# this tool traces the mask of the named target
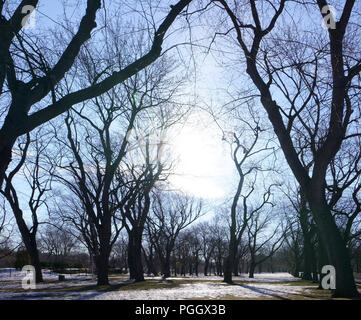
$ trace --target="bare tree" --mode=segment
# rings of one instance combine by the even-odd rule
[[[159,27],[155,29],[152,44],[147,52],[126,65],[122,65],[120,69],[102,78],[100,76],[104,71],[99,71],[97,81],[87,86],[59,97],[56,93],[57,85],[61,84],[66,74],[72,67],[82,47],[91,37],[91,33],[96,27],[96,15],[101,6],[101,0],[87,0],[86,9],[78,28],[72,35],[71,39],[56,62],[52,63],[53,57],[48,56],[34,40],[29,39],[23,31],[23,22],[28,16],[28,12],[23,10],[27,6],[36,9],[39,0],[22,0],[13,12],[4,12],[6,6],[1,2],[0,8],[1,12],[0,67],[0,90],[2,98],[0,140],[0,186],[3,182],[5,172],[11,160],[12,148],[18,137],[27,133],[65,112],[78,103],[98,96],[106,92],[116,85],[133,76],[138,72],[151,64],[161,55],[163,42],[167,32],[179,14],[190,4],[191,0],[181,0],[173,6]],[[49,103],[43,108],[33,108],[37,105]],[[14,46],[18,50],[11,50]],[[39,35],[38,40],[42,40]]]
[[[204,267],[204,275],[208,277],[210,263],[213,253],[215,249],[215,245],[214,236],[212,232],[211,233],[212,228],[209,222],[201,222],[195,226],[195,233],[199,235],[198,236],[200,241],[200,245],[201,255],[203,257]]]
[[[296,277],[300,276],[302,262],[304,254],[304,250],[302,232],[300,224],[300,221],[297,216],[289,214],[290,209],[285,206],[284,210],[284,218],[287,224],[289,232],[285,235],[285,250],[288,249],[287,251],[290,253],[289,262],[291,269],[291,274]]]
[[[149,275],[153,274],[154,276],[158,276],[157,259],[155,250],[155,246],[153,242],[150,239],[151,236],[149,230],[149,224],[146,224],[144,238],[142,245],[142,248],[143,254],[147,268],[147,274]]]
[[[34,266],[36,274],[36,282],[43,282],[41,270],[37,240],[37,236],[38,228],[41,223],[38,219],[38,214],[42,207],[47,206],[47,192],[51,189],[52,174],[54,167],[48,165],[46,168],[41,158],[52,139],[44,140],[49,136],[44,134],[41,130],[37,130],[34,141],[31,140],[30,134],[28,134],[23,144],[19,144],[19,160],[15,167],[9,173],[5,175],[5,182],[4,187],[0,189],[1,194],[5,197],[11,208],[13,213],[24,244],[30,259],[31,264]],[[32,224],[31,226],[24,215],[24,205],[15,188],[14,181],[14,177],[21,177],[27,182],[30,195],[27,196],[27,209],[30,211]],[[26,162],[27,152],[32,152],[33,156]]]
[[[0,245],[1,247],[5,245],[8,241],[10,236],[6,235],[7,219],[7,212],[6,208],[5,199],[1,206],[1,208],[0,215],[1,213],[0,220]]]
[[[225,259],[228,255],[229,241],[229,229],[226,224],[223,217],[219,213],[214,216],[210,226],[212,226],[210,230],[213,235],[214,247],[211,263],[211,269],[213,269],[215,275],[219,276],[223,276],[224,264]]]
[[[179,273],[182,276],[186,276],[187,269],[187,264],[189,264],[189,256],[188,237],[188,233],[184,232],[179,234],[179,236],[176,240],[174,251],[174,255],[176,258],[177,264],[176,262],[175,274]]]
[[[192,227],[192,228],[185,230],[190,234],[189,245],[191,255],[189,272],[191,275],[194,274],[198,277],[199,273],[200,257],[201,250],[202,248],[200,238],[198,234],[196,232],[196,228]]]
[[[77,239],[67,229],[65,225],[61,226],[48,225],[40,234],[39,245],[40,250],[44,253],[47,253],[49,257],[51,257],[55,263],[60,261],[64,261],[71,253],[77,246]]]
[[[79,199],[89,218],[84,220],[82,214],[76,216],[83,222],[78,228],[84,236],[87,229],[87,243],[96,262],[98,277],[98,284],[108,284],[108,264],[111,248],[115,243],[124,225],[130,233],[129,244],[133,243],[132,233],[136,234],[144,228],[138,225],[132,232],[129,223],[134,226],[134,222],[131,218],[134,213],[140,218],[148,212],[146,197],[163,171],[159,161],[164,148],[164,129],[180,118],[179,106],[173,99],[181,81],[174,81],[171,76],[172,66],[170,61],[163,57],[156,64],[142,71],[100,96],[83,105],[79,110],[73,109],[65,119],[67,144],[63,141],[61,130],[55,129],[58,137],[60,158],[59,168],[71,175],[57,174],[57,180],[62,182]],[[79,64],[84,71],[84,75],[90,83],[96,82],[99,76],[96,71],[97,59],[106,64],[108,73],[113,67],[113,56],[120,56],[120,52],[112,52],[118,39],[114,33],[108,40],[114,47],[109,46],[101,56],[91,54],[96,49],[88,48],[88,54],[81,56]],[[142,272],[138,271],[133,274],[134,269],[139,267],[139,261],[133,262],[128,261],[131,275],[143,278]],[[143,49],[143,38],[134,39],[134,54],[141,53]],[[130,258],[134,254],[139,260],[137,248],[128,251]],[[140,206],[135,210],[134,203]],[[145,196],[144,208],[140,203],[144,201]],[[136,219],[135,225],[140,221]],[[90,224],[87,228],[85,222]]]
[[[285,232],[284,230],[280,232],[279,227],[280,226],[274,227],[269,236],[265,233],[274,218],[269,214],[270,212],[265,213],[264,211],[258,211],[250,217],[251,218],[247,224],[248,246],[249,251],[250,255],[249,278],[253,278],[256,266],[261,264],[271,257],[282,245],[284,241],[285,237]]]
[[[123,142],[118,150],[113,150],[113,142],[108,138],[111,133],[110,125],[113,121],[112,112],[112,106],[107,109],[109,117],[104,119],[105,123],[98,125],[89,118],[82,116],[86,123],[83,127],[76,123],[76,119],[69,113],[65,120],[67,131],[67,144],[60,140],[61,145],[67,147],[70,152],[58,165],[59,169],[55,175],[56,179],[66,187],[82,205],[77,207],[78,211],[75,215],[71,214],[67,219],[74,222],[85,238],[85,241],[95,260],[98,274],[98,285],[108,284],[108,261],[112,246],[116,241],[123,226],[118,210],[119,205],[116,201],[115,194],[120,186],[114,179],[115,173],[125,152],[126,142]],[[88,136],[87,141],[89,150],[83,149],[78,138],[83,128]],[[95,134],[86,126],[95,129]],[[74,216],[80,219],[75,221]]]
[[[260,210],[267,204],[271,204],[269,200],[271,196],[271,185],[263,195],[263,201],[255,208],[250,210],[250,200],[255,190],[257,190],[257,172],[271,170],[266,168],[267,164],[261,163],[274,152],[274,148],[270,146],[269,142],[260,143],[263,130],[260,127],[260,121],[253,112],[251,108],[249,108],[251,119],[246,121],[244,117],[239,119],[245,126],[238,130],[243,133],[239,134],[233,133],[231,142],[232,156],[233,161],[238,174],[238,182],[236,191],[233,197],[230,212],[230,221],[229,225],[230,231],[230,239],[228,253],[224,266],[224,282],[232,284],[232,272],[234,271],[236,263],[238,259],[237,255],[241,241],[249,220]],[[242,199],[242,203],[238,202]]]
[[[166,169],[159,159],[154,164],[151,160],[149,143],[146,143],[146,151],[144,162],[139,164],[134,164],[128,165],[128,169],[122,176],[118,176],[119,180],[123,181],[119,194],[121,195],[122,206],[119,207],[123,218],[125,227],[128,233],[128,263],[130,274],[130,279],[137,281],[144,281],[142,258],[142,239],[146,221],[151,207],[151,193],[156,184],[161,181],[167,178],[164,176]]]
[[[319,42],[320,37],[316,38],[319,44],[307,42],[302,46],[304,55],[287,59],[287,54],[294,53],[294,44],[303,42],[294,40],[294,32],[291,39],[283,34],[283,41],[279,40],[271,45],[267,41],[281,16],[285,11],[286,0],[280,0],[276,5],[268,2],[247,1],[247,8],[251,14],[245,24],[239,16],[240,11],[225,0],[216,1],[229,18],[232,30],[236,35],[236,42],[243,51],[246,62],[246,71],[259,93],[261,102],[277,136],[286,159],[293,173],[305,194],[320,233],[322,243],[327,253],[329,263],[335,266],[337,273],[336,288],[332,294],[339,297],[351,297],[358,296],[350,263],[350,258],[343,238],[335,222],[326,197],[326,177],[328,168],[351,129],[353,105],[357,106],[357,95],[354,94],[357,89],[361,67],[360,60],[352,57],[358,57],[356,47],[346,45],[347,36],[358,37],[357,29],[352,26],[352,16],[356,1],[348,0],[343,7],[340,20],[335,23],[335,28],[328,28],[328,38],[322,37],[323,41]],[[292,136],[293,130],[302,130],[309,143],[309,148],[313,162],[310,174],[301,161]],[[329,4],[324,0],[316,0],[319,11],[323,18],[328,14],[322,9]],[[289,89],[294,85],[299,88],[301,84],[302,95]],[[272,47],[277,48],[277,56],[271,55]],[[292,80],[292,74],[299,76],[300,81]],[[277,98],[277,88],[285,99]],[[327,75],[326,84],[321,86],[324,75]],[[280,55],[280,47],[285,48],[284,55]],[[321,72],[320,58],[325,62]],[[315,105],[318,112],[309,112]],[[357,131],[351,134],[358,135]]]
[[[348,140],[343,143],[341,150],[331,162],[330,167],[327,184],[327,197],[337,224],[341,231],[343,237],[348,247],[353,238],[357,238],[361,233],[359,226],[360,221],[361,203],[360,197],[361,183],[361,140],[359,136],[358,139]]]
[[[6,200],[4,199],[0,207],[0,259],[6,258],[7,257],[13,253],[20,245],[15,245],[14,241],[11,240],[14,236],[14,225],[11,220],[12,220],[8,213],[8,209],[6,206]]]
[[[170,267],[171,257],[177,238],[182,230],[186,228],[199,218],[202,214],[202,203],[190,197],[172,192],[161,192],[154,194],[152,209],[151,214],[148,218],[147,226],[150,236],[150,240],[154,245],[157,253],[160,260],[163,277],[166,278],[170,276]]]
[[[117,268],[123,273],[127,273],[128,267],[127,260],[128,252],[128,245],[127,240],[124,234],[121,234],[117,241],[114,245],[112,249],[110,260],[110,263],[114,265]]]

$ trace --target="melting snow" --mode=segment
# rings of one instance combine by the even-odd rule
[[[239,280],[244,283],[236,285],[228,285],[221,282],[222,277],[212,276],[205,277],[203,276],[173,277],[167,279],[169,280],[203,280],[200,281],[182,284],[178,287],[174,288],[166,288],[143,290],[123,290],[108,292],[101,292],[93,290],[77,292],[78,291],[60,291],[64,288],[75,286],[95,285],[95,281],[88,275],[66,275],[66,282],[57,282],[58,274],[43,270],[43,276],[46,283],[38,284],[37,289],[56,289],[60,290],[56,292],[36,291],[16,291],[21,288],[21,280],[25,274],[13,269],[0,269],[0,300],[9,299],[82,299],[109,300],[179,300],[205,298],[214,299],[223,297],[229,295],[244,298],[281,298],[286,295],[299,293],[308,287],[296,286],[292,286],[289,284],[280,284],[277,282],[286,282],[300,280],[287,273],[269,273],[255,274],[255,278],[249,279],[246,274],[239,277],[233,277],[234,280]],[[160,278],[150,277],[145,277],[148,279],[160,280]],[[133,280],[125,280],[124,283],[132,281]],[[210,282],[210,281],[220,280],[217,282]]]

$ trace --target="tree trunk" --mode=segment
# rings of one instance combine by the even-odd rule
[[[234,267],[236,252],[237,249],[235,235],[233,228],[231,228],[231,232],[230,237],[231,235],[229,246],[228,255],[224,262],[224,277],[223,282],[230,284],[234,283],[233,282],[232,278],[232,274]]]
[[[313,270],[312,265],[313,267],[312,256],[312,246],[308,238],[308,236],[307,236],[305,237],[304,238],[304,273],[303,271],[302,279],[310,281],[314,280],[313,279],[312,274],[311,274]]]
[[[0,187],[1,187],[4,180],[6,171],[10,162],[11,162],[12,156],[12,151],[13,143],[10,143],[0,150]]]
[[[336,271],[336,288],[333,292],[333,297],[355,297],[359,296],[355,283],[348,250],[345,242],[339,230],[329,209],[315,206],[314,204],[310,202],[312,212],[317,224],[321,238],[322,245],[324,246],[330,265],[334,266]]]
[[[208,276],[209,261],[209,259],[205,259],[204,268],[204,276]]]
[[[218,266],[217,268],[218,270],[218,276],[223,276],[223,267],[224,269],[223,265],[224,259],[221,254],[221,253],[220,251],[217,261],[218,259],[218,264],[217,262]]]
[[[302,206],[300,209],[300,223],[303,236],[304,254],[304,268],[303,272],[302,279],[310,281],[314,280],[313,279],[312,274],[314,261],[313,260],[312,253],[313,255],[313,250],[311,240],[311,230],[309,229],[308,216],[308,211],[306,207],[306,201],[303,196],[303,194],[301,195],[302,201]]]
[[[198,278],[198,274],[199,262],[199,257],[197,252],[196,256],[195,265],[195,273]]]
[[[156,277],[157,275],[158,277],[158,273],[155,267],[154,262],[152,259],[150,262],[149,269],[149,273]]]
[[[317,265],[316,254],[314,246],[311,243],[310,248],[309,256],[311,267],[312,282],[317,283],[318,281],[318,274]]]
[[[170,272],[170,256],[166,255],[165,259],[163,259],[162,264],[162,273],[164,278],[166,278],[170,277],[171,273]]]
[[[234,276],[239,276],[239,269],[240,261],[240,257],[238,254],[235,259],[234,264],[233,272]]]
[[[224,264],[224,277],[223,282],[230,284],[233,284],[232,276],[233,266],[234,260],[232,256],[234,255],[230,254],[229,254],[227,258],[225,259]]]
[[[111,222],[110,217],[111,217],[110,213],[103,212],[104,216],[102,221],[102,225],[98,228],[99,240],[99,252],[95,256],[95,262],[97,270],[97,286],[104,285],[109,285],[109,278],[108,280],[109,272],[109,261],[111,250]]]
[[[256,266],[256,265],[252,260],[249,267],[249,278],[254,278],[254,274]]]
[[[150,276],[152,273],[154,276],[158,276],[158,274],[155,267],[154,262],[154,257],[152,248],[151,247],[149,251],[149,255],[148,258],[144,250],[143,251],[145,260],[147,267],[147,274]]]
[[[99,251],[101,251],[99,255],[95,256],[95,261],[97,272],[97,285],[100,286],[105,285],[109,285],[109,281],[108,277],[109,273],[109,265],[108,267],[109,259],[109,250],[106,250],[106,248],[104,248]]]
[[[318,233],[318,238],[317,236],[318,242],[318,258],[317,271],[319,275],[319,278],[317,279],[319,283],[319,285],[318,289],[322,289],[321,282],[322,284],[323,273],[322,275],[321,270],[323,266],[328,264],[327,259],[326,253],[320,237],[319,231]]]
[[[241,259],[240,262],[240,272],[241,274],[244,273],[244,259]]]
[[[185,273],[185,263],[182,263],[181,270],[181,277],[183,274],[183,276],[187,275]]]
[[[39,255],[36,240],[36,233],[31,233],[28,228],[23,218],[22,210],[13,207],[13,211],[17,222],[18,228],[21,234],[24,245],[30,258],[30,262],[35,269],[35,275],[36,283],[44,282],[43,281],[40,262]]]
[[[30,245],[26,246],[26,248],[30,258],[31,265],[34,266],[35,270],[35,277],[36,283],[40,283],[44,281],[43,280],[40,262],[39,256],[39,252],[37,248],[36,241],[36,240],[31,238],[33,238],[32,236],[29,240]]]
[[[296,257],[295,260],[295,266],[293,272],[293,276],[295,277],[299,277],[300,270],[300,266],[299,257]]]
[[[178,272],[179,274],[179,270],[178,268],[179,266],[178,261],[176,257],[174,257],[174,275],[176,278],[177,274]]]
[[[130,275],[130,279],[134,279],[137,282],[144,281],[144,276],[143,272],[141,243],[142,241],[142,232],[134,227],[133,230],[129,232],[128,255],[128,263]]]

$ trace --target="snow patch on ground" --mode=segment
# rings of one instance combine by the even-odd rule
[[[244,298],[256,298],[260,297],[271,298],[280,298],[284,295],[301,293],[304,288],[302,287],[293,287],[288,285],[266,284],[229,285],[222,283],[202,282],[200,283],[181,284],[180,287],[168,289],[139,290],[133,291],[129,290],[125,291],[109,292],[98,295],[93,298],[95,300],[179,300],[203,298],[206,297],[212,299],[220,298],[229,295]]]
[[[44,270],[43,275],[46,282],[41,284],[37,284],[37,289],[42,291],[23,291],[17,292],[17,289],[21,289],[21,280],[24,275],[20,271],[11,270],[11,276],[9,272],[0,272],[0,300],[15,299],[34,299],[38,300],[43,299],[59,299],[63,300],[76,299],[115,300],[179,300],[205,298],[213,299],[220,298],[228,295],[243,298],[283,298],[284,295],[300,293],[308,287],[294,286],[283,283],[286,282],[300,280],[287,273],[270,273],[256,274],[254,279],[250,279],[243,275],[233,278],[243,282],[242,284],[230,285],[220,282],[224,278],[215,276],[183,277],[177,277],[167,278],[170,280],[203,280],[200,281],[182,284],[178,287],[174,288],[166,288],[143,290],[123,290],[107,292],[102,292],[94,290],[79,291],[62,291],[62,289],[71,287],[96,285],[96,281],[92,279],[90,275],[66,275],[66,282],[57,282],[58,274]],[[133,281],[129,280],[110,282],[113,284],[128,283]],[[147,279],[160,280],[160,277],[146,277]],[[57,292],[49,292],[44,289],[57,289]],[[217,280],[219,282],[209,282]]]

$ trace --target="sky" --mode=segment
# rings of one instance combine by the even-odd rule
[[[171,142],[175,155],[179,160],[175,167],[175,172],[170,178],[170,182],[176,187],[184,191],[197,197],[214,199],[221,198],[228,196],[233,184],[229,182],[235,181],[233,163],[231,157],[230,147],[223,142],[221,132],[213,120],[207,113],[199,111],[198,113],[194,114],[182,128],[175,128],[177,134]]]

